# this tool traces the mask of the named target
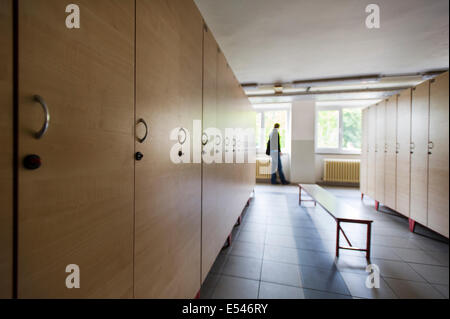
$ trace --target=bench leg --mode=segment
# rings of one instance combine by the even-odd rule
[[[412,219],[410,217],[409,222],[409,230],[412,232],[414,232],[416,224],[416,222]]]
[[[366,259],[369,260],[370,260],[371,252],[371,223],[368,223],[367,226],[367,232],[366,249]]]
[[[378,212],[379,208],[379,204],[381,204],[377,201],[375,201],[375,208]]]
[[[365,199],[364,198],[364,193],[361,193],[361,200]]]
[[[301,195],[302,189],[299,185],[299,204],[301,207]]]
[[[341,222],[337,221],[337,225],[336,238],[336,257],[339,257],[339,253],[340,239],[340,223]]]

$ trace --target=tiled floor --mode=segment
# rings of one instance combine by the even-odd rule
[[[374,220],[372,240],[372,263],[379,267],[381,275],[379,288],[368,289],[365,284],[368,276],[366,269],[368,263],[362,253],[342,250],[339,258],[335,259],[335,242],[336,226],[334,221],[320,206],[314,207],[312,202],[305,202],[301,208],[298,204],[298,188],[294,186],[276,186],[260,184],[255,187],[255,197],[245,212],[242,224],[234,229],[232,246],[221,251],[201,290],[201,298],[271,299],[276,298],[290,299],[361,298],[449,298],[449,248],[448,241],[418,226],[415,233],[409,233],[408,220],[383,207],[377,212],[371,199],[360,200],[360,194],[357,189],[351,188],[327,187],[328,190],[352,206],[363,216]],[[363,226],[347,224],[343,227],[353,244],[364,246],[366,233]]]

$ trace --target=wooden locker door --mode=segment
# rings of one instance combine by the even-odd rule
[[[368,162],[368,108],[362,109],[362,141],[361,154],[360,177],[360,190],[361,194],[367,194],[367,181],[368,165],[367,160]]]
[[[379,202],[384,204],[385,200],[384,199],[385,173],[385,147],[386,139],[385,141],[386,105],[386,100],[376,105],[377,118],[376,123],[376,159],[375,188],[375,200]]]
[[[385,130],[386,134],[385,167],[384,173],[385,177],[384,200],[384,204],[391,209],[396,210],[396,160],[397,156],[396,152],[397,144],[397,95],[396,95],[389,98],[386,103],[386,123]]]
[[[375,199],[375,188],[376,182],[375,184],[376,178],[375,173],[376,167],[375,162],[376,164],[376,154],[375,150],[376,146],[376,105],[369,107],[368,112],[368,166],[367,171],[368,169],[367,186],[367,194],[373,199]]]
[[[222,52],[219,50],[217,57],[217,127],[221,130],[223,137],[222,150],[223,160],[223,164],[219,165],[218,172],[218,192],[219,194],[217,200],[218,209],[217,216],[221,216],[218,222],[221,226],[217,228],[216,238],[218,242],[222,242],[223,245],[234,224],[230,225],[229,211],[231,203],[230,200],[230,189],[232,189],[232,176],[230,176],[232,164],[225,163],[227,146],[231,141],[225,137],[225,129],[230,127],[229,118],[230,111],[229,92],[228,67],[226,59]]]
[[[197,147],[201,148],[201,130],[194,138],[193,121],[202,119],[202,68],[203,20],[193,1],[179,0],[166,1],[160,0],[149,1],[137,0],[136,21],[136,118],[145,120],[148,126],[148,138],[142,143],[136,142],[136,151],[143,154],[142,160],[136,162],[135,190],[135,297],[140,298],[194,298],[200,288],[201,276],[201,162],[193,163],[193,144],[197,142]],[[185,162],[178,164],[171,160],[170,153],[173,148],[178,161],[178,150],[185,154],[191,148],[191,156]],[[190,132],[190,143],[183,144],[183,150],[177,146],[178,141],[169,139],[172,130],[182,143]],[[137,137],[144,137],[144,125],[137,123]]]
[[[18,248],[18,298],[120,298],[133,297],[133,193],[134,165],[132,156],[134,147],[134,5],[133,1],[87,0],[76,1],[81,11],[81,29],[67,29],[65,22],[67,3],[57,0],[20,0],[19,5],[19,95]],[[79,265],[80,275],[80,289],[67,289],[66,284],[66,266]],[[34,99],[39,94],[47,103],[50,114],[50,126],[40,140],[34,136],[44,123],[43,107]],[[39,155],[43,165],[37,170],[25,169],[22,161],[29,154]]]
[[[410,214],[410,175],[411,173],[410,168],[411,156],[410,152],[411,134],[411,89],[406,89],[399,94],[398,99],[397,134],[397,151],[396,178],[396,196],[397,202],[396,207],[396,211],[408,217]]]
[[[449,238],[449,73],[447,72],[430,81],[430,119],[429,136],[430,146],[429,162],[428,207],[428,227]]]
[[[0,0],[0,71],[0,108],[1,112],[0,121],[0,148],[2,152],[0,159],[0,267],[0,299],[11,298],[13,289],[12,285],[13,273],[13,263],[12,259],[13,255],[13,43],[12,0]]]
[[[223,245],[225,239],[221,235],[221,214],[221,208],[218,204],[218,198],[221,196],[219,175],[220,163],[206,163],[203,160],[202,165],[202,282],[204,281]],[[203,124],[204,130],[211,128],[217,128],[217,76],[218,46],[210,30],[206,27],[204,32],[203,59]],[[209,150],[212,144],[220,142],[220,138],[208,134],[208,144],[204,147]],[[210,156],[215,156],[214,149]]]
[[[428,152],[429,120],[429,80],[413,88],[412,95],[411,137],[412,148],[411,155],[411,181],[410,204],[410,218],[425,226],[427,225],[428,188]]]
[[[255,161],[256,155],[255,135],[256,119],[256,113],[244,91],[241,86],[242,97],[245,110],[245,127],[253,129],[253,141],[249,141],[246,145],[246,152],[245,175],[245,184],[247,197],[247,201],[252,194],[256,183],[256,165]]]

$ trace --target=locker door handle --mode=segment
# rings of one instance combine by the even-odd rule
[[[44,112],[44,117],[45,117],[43,126],[42,127],[39,132],[35,133],[35,137],[36,139],[40,139],[44,136],[48,129],[50,120],[50,114],[48,108],[48,107],[45,101],[42,97],[38,95],[34,95],[33,100],[34,98],[34,101],[39,103],[42,107]]]
[[[184,128],[180,128],[178,134],[178,141],[180,145],[182,145],[186,142],[187,138],[187,133],[185,129]]]
[[[202,134],[202,145],[205,146],[208,144],[209,137],[208,136],[205,132]]]
[[[143,124],[145,128],[145,133],[144,137],[140,138],[137,137],[137,139],[139,143],[143,143],[146,139],[148,135],[148,126],[145,120],[141,118],[137,121],[137,125],[139,124]]]

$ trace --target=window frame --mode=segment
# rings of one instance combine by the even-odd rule
[[[360,109],[362,113],[364,107],[358,106],[338,106],[340,105],[332,106],[320,106],[316,105],[314,125],[315,137],[315,154],[331,154],[354,155],[360,155],[362,151],[345,150],[343,147],[343,138],[344,134],[343,119],[343,109]],[[320,111],[339,111],[339,124],[338,122],[339,130],[339,139],[337,148],[318,148],[318,120]]]
[[[287,122],[285,141],[285,147],[281,149],[281,153],[290,154],[291,128],[291,111],[292,103],[279,103],[280,107],[262,107],[264,106],[258,104],[254,105],[255,115],[255,121],[257,114],[261,114],[261,131],[262,133],[265,126],[265,119],[264,112],[282,111],[286,111],[286,124]],[[257,155],[266,155],[266,144],[265,135],[261,134],[259,137],[260,141],[260,146],[257,150]],[[258,106],[263,106],[259,108]]]

